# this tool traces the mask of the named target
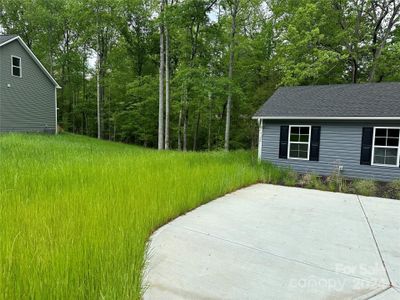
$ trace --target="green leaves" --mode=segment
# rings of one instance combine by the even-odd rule
[[[171,147],[178,145],[178,134],[184,127],[179,121],[183,110],[187,110],[187,133],[188,149],[196,141],[197,149],[220,148],[223,137],[228,91],[232,90],[231,146],[248,147],[256,141],[257,131],[256,124],[251,119],[252,114],[273,92],[279,85],[302,85],[394,80],[400,80],[399,49],[400,36],[398,27],[400,20],[398,2],[382,0],[228,0],[168,0],[163,17],[169,33],[169,54],[171,89]],[[100,53],[102,59],[101,82],[104,93],[101,102],[103,108],[102,117],[106,138],[140,143],[152,146],[155,139],[156,110],[159,64],[159,0],[0,0],[1,15],[0,24],[5,32],[20,35],[63,87],[59,92],[59,123],[65,130],[91,135],[96,135],[96,54]],[[233,8],[238,5],[234,43],[233,76],[229,81],[228,70]],[[209,144],[210,131],[213,136]]]
[[[281,72],[282,76],[281,84],[286,85],[314,84],[323,83],[326,78],[332,77],[335,82],[340,76],[340,74],[333,74],[340,69],[336,67],[343,58],[336,48],[331,46],[330,39],[332,35],[336,34],[336,27],[329,26],[329,22],[326,11],[331,8],[326,1],[300,1],[300,3],[293,5],[285,18],[278,22],[277,27],[280,31],[279,40],[277,47],[276,68]]]

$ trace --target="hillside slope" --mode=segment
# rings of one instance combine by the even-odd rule
[[[131,299],[140,297],[141,271],[143,266],[146,241],[153,230],[177,216],[225,193],[261,180],[264,176],[267,167],[256,164],[253,156],[247,152],[223,153],[195,153],[159,152],[132,146],[108,142],[72,135],[47,136],[35,135],[1,135],[0,143],[0,298],[9,299],[33,298],[42,299]]]

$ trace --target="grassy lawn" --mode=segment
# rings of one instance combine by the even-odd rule
[[[156,229],[173,218],[223,194],[264,179],[275,171],[267,165],[257,165],[254,154],[247,152],[221,153],[194,153],[160,152],[127,145],[98,141],[94,139],[69,135],[50,136],[28,135],[1,135],[0,140],[0,298],[9,299],[131,299],[140,297],[141,272],[143,267],[146,242],[150,234]]]

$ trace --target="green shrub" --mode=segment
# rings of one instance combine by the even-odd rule
[[[354,193],[353,190],[353,186],[352,188],[351,182],[344,179],[343,178],[341,185],[341,189],[338,191],[345,193]]]
[[[309,188],[317,189],[321,190],[325,190],[325,186],[320,177],[320,176],[314,173],[307,173],[303,175],[302,174],[301,180],[300,178],[299,184],[304,187]]]
[[[342,192],[346,193],[350,191],[350,187],[348,182],[344,179],[344,177],[337,173],[333,173],[331,176],[327,177],[325,183],[327,190],[334,192]]]
[[[390,198],[399,199],[400,201],[400,180],[396,180],[387,184],[384,196]]]
[[[327,190],[330,191],[334,192],[338,191],[338,186],[337,182],[336,177],[332,175],[332,176],[327,177],[325,182]]]
[[[297,183],[298,178],[298,174],[295,171],[291,170],[287,170],[284,175],[283,180],[283,184],[287,186],[295,186]]]
[[[376,182],[372,180],[357,180],[353,182],[353,186],[355,193],[366,196],[374,196],[376,195],[378,190]]]

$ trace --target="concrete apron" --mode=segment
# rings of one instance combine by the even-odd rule
[[[400,299],[400,201],[262,184],[258,184],[232,193],[202,206],[162,227],[151,237],[144,279],[144,299],[372,299]]]

